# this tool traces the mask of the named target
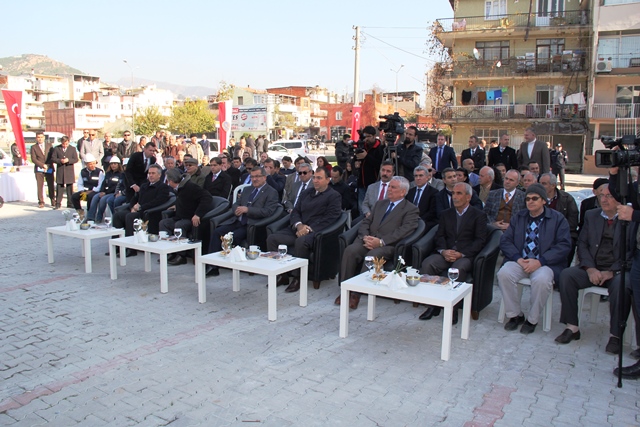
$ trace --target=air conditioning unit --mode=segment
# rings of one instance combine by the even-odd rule
[[[599,58],[596,62],[596,70],[595,68],[596,73],[608,73],[612,71],[612,63],[610,59],[606,60],[602,58]]]

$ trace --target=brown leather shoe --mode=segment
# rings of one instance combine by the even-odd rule
[[[285,292],[290,293],[297,292],[300,288],[300,282],[298,278],[294,278],[291,283],[285,290]]]
[[[320,285],[320,281],[313,281],[313,288],[315,289],[319,289]]]
[[[360,301],[360,294],[355,292],[351,292],[350,296],[349,307],[351,309],[357,309]]]
[[[334,304],[339,306],[341,303],[341,295],[337,295],[339,296],[335,299]]]
[[[276,285],[278,286],[282,286],[289,285],[289,279],[288,275],[284,274],[277,276],[277,281]]]

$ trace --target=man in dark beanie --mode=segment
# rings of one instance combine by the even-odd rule
[[[509,319],[505,324],[504,329],[510,331],[523,324],[520,333],[527,334],[534,332],[542,310],[553,289],[554,280],[558,282],[560,273],[566,264],[566,259],[571,247],[571,237],[568,223],[562,214],[547,207],[547,195],[544,187],[537,183],[529,186],[525,194],[526,210],[521,210],[512,216],[510,225],[501,237],[500,248],[504,255],[504,263],[498,273],[498,282],[503,298],[506,315]],[[531,307],[526,320],[522,311],[518,291],[518,282],[525,278],[531,279]]]

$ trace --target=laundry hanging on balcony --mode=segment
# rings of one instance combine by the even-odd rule
[[[462,104],[465,105],[469,105],[472,97],[472,92],[463,90],[462,93]]]

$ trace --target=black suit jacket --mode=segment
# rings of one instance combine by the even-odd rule
[[[432,164],[435,169],[437,164],[437,172],[441,173],[444,168],[451,167],[455,169],[458,167],[458,164],[455,152],[453,148],[447,145],[444,145],[441,161],[438,165],[436,160],[438,149],[437,145],[430,150],[429,156],[432,160]]]
[[[605,219],[601,216],[602,208],[596,208],[586,212],[583,230],[580,232],[577,249],[579,262],[579,266],[585,268],[596,268],[598,251],[604,230],[604,225]],[[615,272],[620,271],[622,266],[620,252],[621,244],[620,240],[621,230],[620,232],[621,225],[619,221],[615,220],[613,243],[613,257],[615,261],[608,270]],[[634,247],[631,244],[631,233],[632,227],[627,227],[627,260],[629,267],[632,262],[632,255]]]
[[[583,200],[580,205],[578,229],[580,231],[582,230],[585,220],[585,216],[588,211],[599,207],[597,203],[597,196],[593,196]]]
[[[224,171],[220,171],[215,181],[213,181],[213,173],[211,172],[204,178],[203,188],[209,192],[212,196],[216,196],[228,199],[229,197],[232,186],[232,180],[230,175]]]
[[[494,147],[489,150],[488,159],[488,166],[493,167],[499,163],[503,163],[507,170],[516,169],[518,168],[518,163],[517,159],[516,150],[510,147],[505,147],[504,151],[500,153],[500,147]]]
[[[486,216],[482,210],[477,209],[470,205],[461,219],[459,230],[457,226],[458,214],[455,208],[444,211],[440,218],[439,228],[436,234],[436,250],[453,249],[463,254],[465,258],[474,259],[484,246],[487,234],[487,221]]]
[[[147,172],[144,157],[142,152],[136,152],[131,155],[127,164],[125,172],[125,175],[127,183],[127,188],[131,187],[133,184],[140,186],[147,181]],[[150,157],[150,165],[155,163],[156,159],[155,157]]]
[[[157,207],[168,201],[173,190],[168,185],[159,181],[153,185],[148,182],[143,183],[140,187],[140,191],[135,193],[130,204],[133,207],[136,203],[140,204],[140,212],[143,212],[149,209]]]
[[[268,184],[276,190],[280,199],[282,198],[283,192],[285,185],[286,181],[286,177],[283,175],[278,174],[274,174],[272,175],[268,175],[267,178],[267,184]]]
[[[465,159],[469,158],[474,161],[474,172],[477,173],[479,172],[480,168],[484,167],[486,163],[486,152],[481,148],[477,146],[472,157],[471,153],[471,149],[469,148],[462,151],[461,156],[460,163],[462,164]]]
[[[452,208],[453,206],[449,204],[449,199],[448,194],[446,188],[442,189],[444,190],[440,190],[436,196],[436,216],[440,219],[443,213],[448,209]],[[483,209],[483,204],[475,192],[474,192],[470,201],[470,205],[482,211]]]
[[[293,228],[299,222],[308,226],[315,232],[320,231],[337,222],[340,217],[342,211],[341,204],[341,195],[329,187],[324,192],[316,194],[315,188],[311,187],[302,192],[290,215],[290,224]]]
[[[329,186],[340,194],[342,198],[342,210],[351,210],[354,206],[354,191],[341,179],[336,185],[331,180]]]
[[[177,189],[176,208],[176,212],[175,219],[189,220],[195,215],[202,217],[209,211],[212,209],[213,200],[211,194],[198,185],[188,180],[184,180]]]
[[[427,232],[438,223],[438,220],[436,210],[436,196],[439,192],[435,188],[427,184],[425,186],[420,198],[418,205],[420,218],[425,222],[426,228],[425,232]],[[417,186],[410,189],[405,198],[409,202],[413,203],[417,190]]]

